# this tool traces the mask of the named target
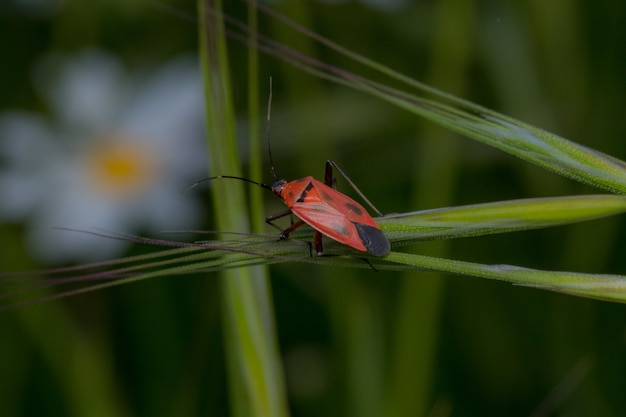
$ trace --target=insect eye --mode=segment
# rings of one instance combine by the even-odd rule
[[[277,180],[272,186],[271,189],[273,193],[280,196],[280,194],[281,194],[285,184],[286,184],[286,181],[282,179],[281,180]]]

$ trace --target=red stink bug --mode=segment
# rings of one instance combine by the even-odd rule
[[[310,176],[289,182],[283,179],[277,180],[269,189],[287,205],[288,210],[266,218],[266,222],[270,224],[276,219],[292,213],[302,219],[281,232],[280,239],[288,238],[289,233],[306,223],[316,230],[314,241],[315,249],[318,255],[323,254],[322,241],[322,234],[341,243],[374,256],[386,256],[390,250],[390,243],[373,219],[360,204],[333,188],[334,180],[331,169],[335,167],[343,176],[347,178],[333,161],[326,161],[325,182],[323,183]]]
[[[333,166],[347,179],[352,186],[354,185],[333,161],[327,160],[326,165],[324,184],[311,176],[288,182],[284,179],[277,179],[272,186],[245,178],[224,175],[206,179],[229,178],[237,179],[252,183],[269,190],[282,199],[289,209],[266,218],[265,222],[279,229],[274,220],[293,214],[301,219],[282,231],[278,239],[286,239],[291,232],[306,224],[316,230],[314,237],[314,246],[318,255],[323,255],[322,239],[323,235],[358,250],[374,256],[386,256],[390,251],[390,243],[368,212],[357,202],[333,188],[334,182],[332,171]],[[369,203],[369,202],[355,186],[358,193]]]
[[[314,240],[314,247],[318,255],[323,255],[322,235],[358,250],[374,256],[386,256],[390,251],[390,243],[379,227],[368,213],[360,204],[335,189],[335,179],[333,175],[333,167],[338,170],[347,181],[378,215],[382,215],[337,165],[331,160],[326,161],[325,179],[323,183],[310,176],[292,181],[277,178],[273,162],[269,137],[271,102],[271,77],[267,122],[267,132],[268,150],[272,175],[275,181],[272,186],[245,178],[225,175],[208,178],[202,181],[220,178],[232,178],[252,183],[269,190],[283,200],[289,209],[266,218],[266,223],[281,230],[280,239],[286,239],[291,232],[306,224],[315,229]],[[283,230],[272,222],[291,214],[296,215],[300,220]]]

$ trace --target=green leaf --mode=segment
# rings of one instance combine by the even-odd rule
[[[65,296],[160,276],[230,270],[243,267],[291,261],[336,266],[370,268],[362,259],[367,256],[332,240],[325,242],[325,252],[332,256],[317,257],[310,254],[311,229],[303,228],[293,233],[289,240],[278,241],[276,235],[226,233],[229,239],[203,241],[194,243],[150,239],[106,232],[89,232],[103,237],[124,239],[143,244],[176,247],[149,254],[75,268],[50,271],[66,275],[74,272],[78,276],[52,281],[54,285],[81,282],[87,287],[58,293],[55,297]],[[394,247],[407,243],[492,234],[562,225],[626,212],[626,197],[611,195],[584,196],[517,200],[387,215],[376,219]],[[438,271],[490,278],[582,296],[626,303],[626,287],[622,276],[539,271],[511,266],[490,266],[402,253],[393,252],[384,258],[368,257],[374,268],[384,270],[419,270]],[[30,288],[23,284],[23,298],[27,301],[36,297],[37,286],[35,282],[34,293],[25,291]],[[90,269],[103,269],[107,272],[88,272]],[[96,280],[106,281],[93,286]]]
[[[222,284],[224,323],[230,392],[231,407],[235,416],[253,416],[279,417],[288,415],[285,389],[276,337],[272,305],[267,274],[263,267],[234,269],[226,266],[222,272]],[[221,1],[198,0],[200,51],[204,78],[208,141],[211,165],[214,174],[242,175],[236,147],[235,120],[224,25],[210,10],[221,10]],[[227,184],[217,182],[213,188],[215,213],[219,230],[249,232],[248,210],[241,184]],[[220,263],[218,259],[190,265],[200,269],[211,269]],[[237,253],[222,259],[228,264],[240,264]],[[159,274],[166,272],[173,268],[165,268],[154,273]],[[220,247],[221,243],[217,242],[215,247]]]
[[[626,277],[618,275],[575,273],[577,272],[544,271],[507,265],[486,265],[454,260],[444,259],[412,254],[393,252],[387,256],[386,260],[392,262],[411,266],[420,271],[439,271],[505,281],[519,285],[529,286],[579,296],[608,301],[626,303]]]
[[[483,235],[554,226],[578,222],[626,212],[626,197],[613,195],[588,195],[580,196],[517,200],[437,209],[398,214],[390,214],[376,220],[392,242],[411,241],[416,242],[430,240]]]
[[[260,10],[280,22],[351,59],[390,78],[393,82],[403,84],[405,89],[400,90],[317,60],[267,38],[262,38],[259,49],[309,73],[370,94],[405,109],[454,131],[504,151],[554,172],[591,185],[620,194],[626,194],[626,162],[573,142],[554,134],[449,94],[412,79],[383,65],[347,49],[305,28],[264,6],[259,6]],[[234,24],[234,30],[250,30],[244,26]],[[230,34],[233,38],[238,39],[237,34]],[[415,89],[420,95],[412,93]]]

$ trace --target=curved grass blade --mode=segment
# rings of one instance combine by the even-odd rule
[[[121,239],[141,244],[173,248],[142,255],[129,257],[107,262],[102,262],[80,266],[0,275],[2,290],[0,297],[0,310],[10,309],[20,305],[36,303],[132,282],[153,277],[203,272],[209,270],[222,270],[236,267],[240,264],[250,264],[252,259],[257,258],[247,252],[246,247],[268,241],[263,236],[249,237],[244,241],[238,240],[191,243],[145,238],[108,232],[93,232],[77,231],[104,238]]]
[[[487,265],[455,260],[437,258],[420,255],[392,252],[387,256],[386,261],[407,265],[421,271],[438,271],[505,281],[518,285],[528,286],[578,296],[607,301],[626,303],[626,276],[603,274],[593,274],[558,271],[544,271],[508,265]]]
[[[307,242],[293,238],[285,241],[277,241],[276,235],[264,235],[218,232],[223,235],[233,235],[238,237],[233,239],[211,240],[192,243],[142,237],[111,232],[68,230],[76,232],[86,233],[103,238],[120,239],[144,245],[174,248],[112,261],[94,263],[80,266],[4,274],[0,274],[0,311],[13,309],[19,306],[34,304],[152,278],[224,271],[239,268],[290,261],[340,266],[353,266],[369,268],[367,264],[356,258],[312,257]],[[300,235],[310,240],[312,234],[299,230]]]
[[[0,310],[10,309],[18,305],[44,301],[155,277],[190,274],[281,262],[292,261],[333,266],[371,268],[362,259],[363,255],[329,240],[327,249],[330,256],[320,257],[310,256],[307,245],[303,245],[301,241],[293,240],[276,242],[263,236],[252,235],[241,240],[204,242],[166,251],[168,257],[177,252],[180,256],[154,264],[143,264],[124,267],[103,272],[90,273],[56,279],[52,284],[57,285],[87,282],[88,286],[34,299],[28,298],[32,293],[19,294],[26,297],[26,303],[16,302],[14,297],[4,296],[12,301],[2,306]],[[579,296],[615,302],[626,302],[626,277],[618,275],[581,273],[556,271],[544,271],[507,265],[487,265],[406,253],[392,252],[384,258],[368,258],[377,270],[398,270],[437,271],[499,280]],[[178,246],[182,243],[147,239],[137,239],[154,245],[171,244]],[[125,260],[119,260],[119,264],[138,261],[138,256]],[[48,285],[44,282],[35,281],[45,286],[33,288],[35,293]],[[85,266],[84,271],[89,270],[90,266]]]
[[[192,243],[148,238],[102,231],[83,232],[106,238],[122,239],[141,244],[173,248],[153,253],[83,266],[0,276],[3,290],[0,299],[0,309],[14,308],[16,304],[39,302],[160,276],[192,274],[203,272],[220,271],[249,266],[291,261],[337,266],[370,268],[362,259],[364,255],[331,240],[325,243],[326,257],[312,257],[310,253],[311,230],[303,229],[293,233],[290,240],[278,241],[275,234],[263,235],[240,233],[225,233],[232,238],[224,240],[209,240]],[[394,246],[436,239],[466,237],[548,227],[598,218],[626,211],[626,197],[611,195],[586,196],[520,200],[428,210],[418,212],[388,215],[376,219]],[[404,262],[396,262],[397,254],[392,257],[369,259],[377,269],[394,270],[412,269]],[[29,279],[44,273],[55,276],[48,280]],[[52,294],[41,292],[51,287],[56,291]],[[68,290],[63,290],[68,286],[78,286]]]
[[[577,196],[517,200],[444,208],[389,215],[375,219],[390,240],[395,243],[406,241],[417,242],[422,241],[484,235],[555,226],[590,220],[626,212],[626,197],[615,195],[587,195]]]
[[[573,142],[554,134],[421,83],[376,62],[351,51],[305,28],[264,6],[258,5],[259,10],[291,28],[357,62],[377,71],[406,86],[430,97],[421,96],[367,79],[344,69],[321,62],[294,49],[281,44],[262,34],[256,34],[259,49],[300,69],[312,74],[375,96],[430,120],[456,132],[502,150],[554,172],[615,193],[626,194],[626,162]],[[220,14],[221,18],[229,25],[228,37],[247,43],[245,34],[251,31],[244,23]]]

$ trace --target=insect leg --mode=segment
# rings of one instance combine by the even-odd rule
[[[306,224],[304,221],[300,220],[287,228],[283,230],[282,230],[280,235],[279,240],[283,240],[289,237],[290,233],[297,229],[298,228]],[[276,227],[278,226],[273,225]]]
[[[267,217],[265,220],[265,222],[271,225],[273,221],[286,216],[292,214],[291,208],[286,210]],[[274,225],[276,228],[277,226]]]
[[[313,239],[316,253],[319,257],[324,255],[323,250],[322,239],[322,235],[323,234],[318,231],[316,231]]]
[[[293,216],[291,219],[291,224],[288,228],[284,229],[272,222],[278,219],[292,214],[291,210],[286,210],[265,218],[265,222],[281,231],[279,237],[279,241],[283,240],[288,238],[291,232],[306,224],[304,221],[300,220],[294,223],[293,220]],[[321,241],[321,233],[315,232],[314,238],[316,251],[320,254],[322,250]],[[310,242],[307,242],[309,246],[309,252],[312,257],[312,247]],[[319,235],[319,245],[318,242],[318,233]]]
[[[291,210],[285,210],[285,211],[275,214],[266,218],[265,221],[266,223],[279,230],[282,232],[283,230],[281,227],[273,223],[276,220],[281,218],[292,214]],[[293,220],[292,223],[293,225]]]
[[[325,185],[326,185],[332,188],[336,188],[336,181],[334,177],[333,176],[333,172],[332,165],[330,160],[329,159],[326,163],[325,168],[325,172],[324,181]]]
[[[333,167],[338,170],[338,171],[359,195],[379,216],[383,215],[367,198],[358,188],[354,183],[341,169],[335,162],[331,160],[327,160],[326,165],[325,177],[326,185],[331,186],[333,180],[332,173],[332,169]],[[327,181],[330,177],[330,183]]]
[[[376,272],[379,272],[379,270],[375,268],[371,262],[366,258],[359,258],[362,260],[367,263],[372,270]]]
[[[291,210],[287,210],[283,211],[268,217],[265,220],[266,223],[276,228],[281,231],[280,240],[286,239],[289,235],[292,232],[306,223],[301,220],[293,224],[293,219],[290,227],[283,229],[279,226],[273,223],[276,220],[287,216],[292,214]]]

